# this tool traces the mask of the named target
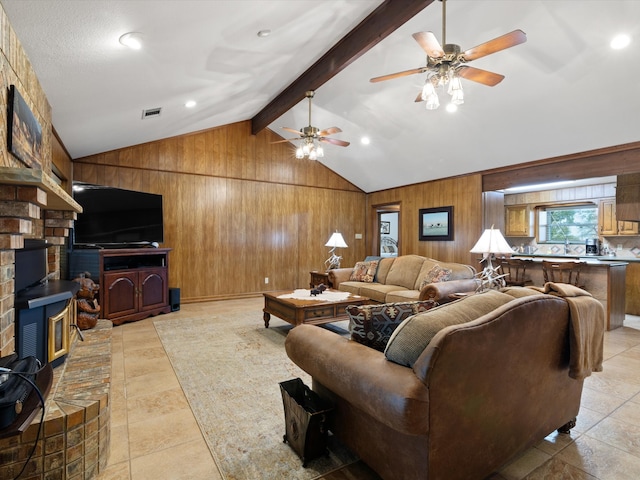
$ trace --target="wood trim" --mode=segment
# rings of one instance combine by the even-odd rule
[[[251,133],[255,135],[303,99],[307,90],[315,90],[332,78],[366,52],[433,2],[435,0],[386,0],[299,77],[287,87],[273,100],[251,119]]]
[[[640,142],[626,144],[572,154],[490,170],[482,171],[482,191],[492,191],[521,185],[568,180],[573,180],[640,172]]]

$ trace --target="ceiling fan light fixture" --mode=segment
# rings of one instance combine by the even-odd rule
[[[430,95],[426,98],[426,109],[429,110],[436,110],[440,105],[439,99],[437,95],[434,90],[434,93]]]
[[[464,103],[464,96],[462,84],[460,77],[453,75],[449,82],[448,90],[448,94],[451,95],[451,103],[455,105],[460,105]]]

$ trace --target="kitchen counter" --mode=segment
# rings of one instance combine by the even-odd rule
[[[535,260],[536,258],[545,259],[570,260],[577,260],[591,262],[595,263],[600,262],[640,262],[640,257],[636,257],[608,256],[609,255],[601,256],[575,255],[569,254],[530,254],[514,252],[513,258],[530,258]]]
[[[621,327],[624,321],[626,308],[626,270],[629,263],[626,259],[618,259],[614,257],[573,256],[553,255],[538,255],[514,254],[512,258],[532,259],[532,264],[527,267],[527,275],[534,286],[544,286],[544,278],[542,270],[542,260],[567,261],[583,261],[587,264],[581,269],[580,282],[588,292],[601,302],[605,310],[606,329],[611,330]]]

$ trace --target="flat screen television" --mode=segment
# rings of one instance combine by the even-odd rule
[[[83,210],[74,223],[74,245],[106,247],[113,246],[144,245],[163,242],[163,200],[162,195],[83,183],[74,183],[73,192],[74,199],[82,206]]]

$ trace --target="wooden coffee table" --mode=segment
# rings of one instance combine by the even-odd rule
[[[302,324],[323,324],[348,319],[344,308],[349,305],[361,305],[369,303],[369,298],[350,294],[345,300],[337,301],[324,301],[321,297],[327,293],[320,294],[314,297],[310,296],[308,300],[288,298],[279,298],[279,296],[294,293],[291,290],[264,293],[265,304],[263,317],[266,329],[268,328],[271,314],[295,326]],[[327,290],[327,292],[337,292],[337,290]]]

